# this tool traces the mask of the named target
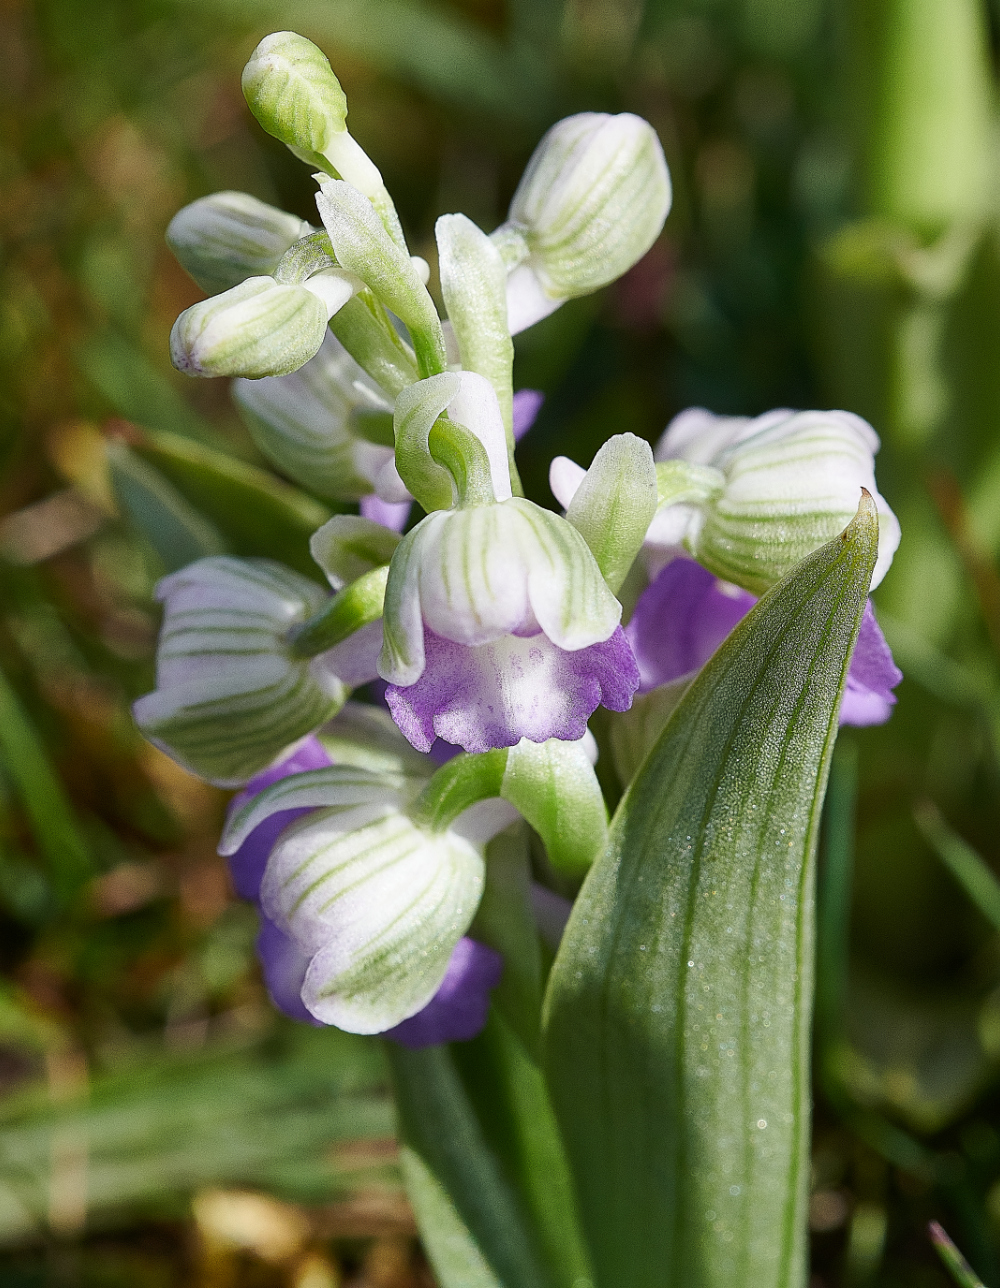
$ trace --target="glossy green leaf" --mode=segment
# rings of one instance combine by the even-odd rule
[[[600,1287],[795,1288],[804,1282],[809,1128],[809,1024],[812,1001],[815,843],[840,697],[875,562],[879,523],[868,495],[844,534],[810,556],[758,603],[709,662],[678,705],[618,809],[607,848],[582,887],[554,966],[546,1005],[548,1081],[576,1176]]]
[[[220,452],[169,433],[150,432],[143,435],[133,450],[144,460],[155,466],[190,504],[211,517],[232,552],[244,556],[259,556],[274,559],[315,580],[324,580],[308,549],[311,535],[332,516],[330,508],[262,470]]]

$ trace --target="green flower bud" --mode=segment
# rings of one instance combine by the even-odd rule
[[[242,73],[242,90],[251,110],[264,130],[290,147],[323,156],[337,134],[346,133],[347,100],[327,58],[313,42],[293,32],[277,32],[267,36],[256,47]]]
[[[184,311],[175,322],[170,338],[171,361],[177,369],[193,376],[244,376],[252,378],[286,375],[298,370],[317,353],[326,334],[328,319],[351,298],[359,284],[350,274],[332,270],[318,274],[298,285],[280,285],[272,277],[256,276],[223,293],[201,302]]]
[[[406,249],[398,217],[379,170],[346,129],[347,100],[326,56],[313,42],[293,32],[278,32],[263,38],[243,71],[242,86],[248,105],[263,129],[287,145],[301,160],[335,178],[343,179],[370,199],[390,236],[401,247]]]
[[[313,231],[311,226],[299,218],[264,203],[245,193],[225,191],[191,202],[176,214],[166,229],[166,241],[180,264],[207,294],[216,294],[238,285],[249,277],[272,274],[282,257],[295,242]]]
[[[643,256],[660,233],[671,203],[671,184],[658,136],[649,124],[633,114],[580,113],[558,123],[548,131],[533,154],[511,203],[507,222],[493,237],[512,271],[508,286],[508,311],[512,335],[552,311],[565,299],[587,294],[617,279]]]

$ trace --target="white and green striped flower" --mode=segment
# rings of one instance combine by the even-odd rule
[[[670,179],[659,138],[647,122],[632,114],[580,113],[560,121],[545,134],[530,160],[509,208],[508,221],[492,235],[508,266],[508,315],[510,334],[515,334],[554,311],[565,300],[590,293],[620,277],[647,252],[661,231],[672,201]]]
[[[280,260],[293,244],[315,230],[306,221],[267,204],[248,194],[235,191],[222,191],[197,200],[184,207],[173,217],[166,231],[166,241],[181,265],[206,293],[212,295],[228,290],[250,277],[273,274]]]
[[[346,698],[345,684],[371,677],[380,637],[363,632],[314,658],[297,657],[289,645],[290,632],[330,602],[322,588],[295,572],[269,560],[207,557],[162,580],[156,591],[166,610],[157,652],[157,689],[135,702],[134,716],[143,734],[184,767],[219,786],[238,786],[272,762],[280,753],[336,713]],[[359,648],[370,656],[358,658]]]
[[[289,777],[260,793],[230,819],[220,850],[232,854],[259,823],[278,811],[305,808],[315,811],[283,830],[269,858],[261,890],[262,910],[310,959],[301,994],[306,1007],[318,1020],[358,1034],[383,1032],[422,1009],[440,987],[452,952],[476,913],[484,885],[484,846],[490,837],[517,817],[509,806],[484,802],[445,822],[414,821],[412,805],[426,781],[341,765]]]
[[[719,578],[760,595],[806,556],[838,535],[854,517],[862,487],[874,497],[880,520],[879,553],[872,584],[877,586],[889,568],[900,538],[899,522],[876,487],[874,464],[880,441],[869,424],[851,412],[774,410],[754,419],[721,417],[695,407],[674,418],[655,450],[658,508],[646,535],[646,558],[652,573],[678,554],[688,553]],[[561,504],[570,507],[586,473],[565,458],[555,458],[549,481]]]
[[[684,545],[705,567],[723,579],[760,595],[803,558],[842,532],[856,512],[862,486],[873,496],[879,513],[879,555],[871,585],[877,586],[887,572],[900,539],[899,522],[876,487],[874,460],[881,444],[873,428],[857,415],[843,411],[772,411],[755,419],[718,417],[694,408],[672,421],[656,448],[659,474],[669,480],[676,461],[719,471],[719,489],[683,516],[686,506],[680,506]],[[669,502],[653,522],[651,540],[673,539]]]
[[[318,495],[349,503],[378,490],[389,489],[385,499],[397,501],[409,498],[395,470],[392,429],[392,401],[365,373],[329,331],[318,353],[294,374],[258,380],[238,379],[232,385],[233,398],[258,448],[280,471]]]

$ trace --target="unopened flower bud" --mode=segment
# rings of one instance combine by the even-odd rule
[[[401,245],[403,241],[396,214],[377,167],[347,131],[347,100],[326,56],[313,42],[293,32],[278,32],[265,37],[258,45],[243,71],[242,88],[250,109],[262,127],[310,165],[353,185],[373,202],[390,233]]]
[[[217,294],[238,285],[250,277],[273,273],[283,255],[297,241],[314,230],[307,222],[241,192],[225,191],[192,202],[176,214],[166,229],[166,241],[180,264],[207,294]]]
[[[346,132],[347,100],[327,58],[313,42],[293,32],[270,33],[257,45],[242,73],[243,93],[254,116],[267,132],[290,147],[322,155],[336,135]]]
[[[493,236],[512,269],[508,285],[509,330],[513,334],[552,312],[563,300],[587,294],[619,278],[648,251],[661,230],[671,203],[671,184],[662,149],[653,127],[633,114],[580,113],[558,123],[549,130],[534,152],[511,203],[507,223]]]
[[[179,316],[170,334],[171,363],[179,370],[194,376],[245,376],[251,378],[286,375],[298,370],[316,354],[325,338],[328,319],[352,297],[359,283],[349,274],[333,269],[315,275],[299,285],[286,285],[264,276],[252,277],[222,294],[193,305]]]

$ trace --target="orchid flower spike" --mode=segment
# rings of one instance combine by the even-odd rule
[[[273,274],[285,253],[298,241],[315,231],[307,222],[242,192],[224,191],[197,200],[184,207],[173,217],[166,231],[166,241],[180,264],[207,294],[213,295],[237,286],[249,277]]]
[[[399,727],[417,749],[428,750],[437,735],[474,753],[514,745],[521,740],[580,739],[596,706],[627,710],[639,677],[620,625],[621,609],[585,539],[569,522],[511,493],[505,432],[494,388],[483,376],[465,372],[443,374],[414,384],[396,399],[396,465],[414,497],[431,513],[404,538],[391,558],[385,597],[384,642],[377,669],[389,685],[385,698]]]
[[[854,516],[862,486],[873,496],[879,513],[879,555],[871,586],[877,586],[887,572],[900,539],[899,522],[877,489],[873,464],[880,442],[872,427],[858,416],[844,411],[773,411],[754,419],[718,417],[697,407],[680,414],[670,423],[655,451],[659,506],[645,538],[647,561],[653,574],[674,556],[687,552],[718,577],[759,596],[807,555],[838,535]],[[550,482],[561,504],[570,506],[585,472],[565,458],[556,458],[550,472]]]
[[[508,267],[508,323],[512,336],[553,312],[565,300],[590,293],[620,277],[648,251],[662,229],[671,204],[671,181],[658,137],[649,123],[630,113],[615,115],[587,112],[564,119],[548,130],[531,157],[511,204],[507,222],[491,235]]]
[[[319,496],[350,503],[376,493],[386,502],[409,505],[410,497],[394,466],[392,402],[386,393],[367,376],[334,336],[328,331],[318,353],[294,374],[257,380],[236,379],[231,393],[257,447],[280,471]]]
[[[517,818],[511,805],[481,798],[498,792],[499,779],[464,797],[455,809],[420,809],[425,779],[350,765],[333,765],[276,781],[231,814],[219,851],[232,854],[273,814],[308,808],[309,813],[285,826],[271,849],[259,895],[264,914],[307,960],[299,995],[308,1013],[320,1021],[356,1033],[384,1033],[424,1010],[445,982],[456,948],[472,921],[485,885],[484,848],[489,839]]]
[[[143,734],[185,768],[219,786],[240,786],[297,741],[329,719],[343,704],[347,688],[374,678],[374,662],[380,643],[380,631],[361,630],[315,656],[303,655],[294,648],[294,632],[332,601],[317,584],[271,560],[207,557],[160,581],[156,592],[166,610],[157,651],[157,689],[134,703],[133,714]]]

